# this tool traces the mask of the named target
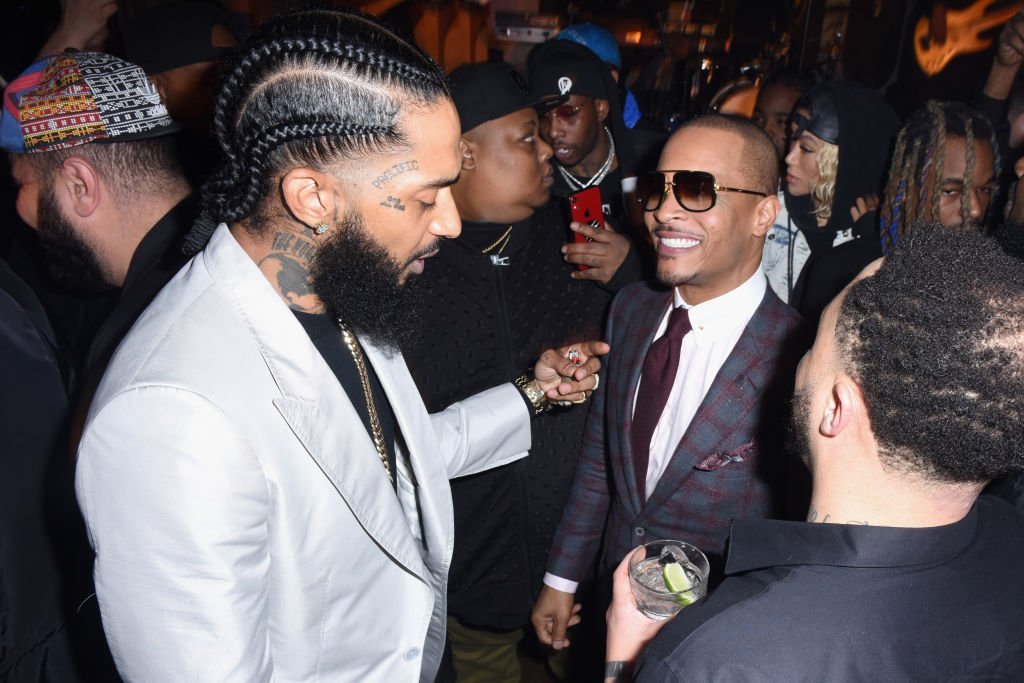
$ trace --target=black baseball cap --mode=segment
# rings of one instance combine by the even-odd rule
[[[794,109],[791,120],[796,127],[792,134],[794,139],[798,137],[806,130],[826,142],[833,144],[839,144],[840,123],[837,104],[832,90],[827,83],[814,86],[802,95]],[[802,114],[800,110],[807,110],[809,115]]]
[[[461,121],[462,133],[467,132],[484,123],[523,109],[532,108],[544,110],[567,101],[567,96],[547,96],[531,98],[519,73],[509,64],[502,61],[459,66],[448,75],[452,96]]]
[[[607,67],[595,53],[585,46],[566,40],[552,40],[535,47],[529,56],[527,73],[530,96],[537,97],[555,95],[569,96],[578,95],[607,100],[615,99],[614,80],[610,86],[611,74]]]

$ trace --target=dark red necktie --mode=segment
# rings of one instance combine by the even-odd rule
[[[677,307],[671,311],[665,333],[651,345],[645,358],[633,416],[631,438],[637,481],[642,498],[646,498],[645,484],[649,460],[651,439],[669,398],[679,364],[682,338],[692,329],[686,307]]]

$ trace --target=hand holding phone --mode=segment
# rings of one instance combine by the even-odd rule
[[[597,229],[604,229],[605,226],[600,189],[596,187],[591,187],[569,195],[571,217],[572,221],[585,224]],[[590,241],[587,237],[579,233],[573,233],[576,243],[584,243]],[[577,267],[581,270],[587,270],[589,266],[581,264]]]

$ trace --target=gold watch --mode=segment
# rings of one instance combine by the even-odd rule
[[[549,411],[552,406],[544,392],[536,388],[533,383],[533,378],[527,375],[522,375],[513,380],[514,385],[520,390],[533,407],[533,414],[536,415]]]

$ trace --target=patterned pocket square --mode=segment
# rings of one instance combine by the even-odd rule
[[[693,468],[704,471],[715,471],[732,462],[742,462],[754,456],[756,449],[754,442],[749,442],[733,450],[714,453],[695,465]]]

